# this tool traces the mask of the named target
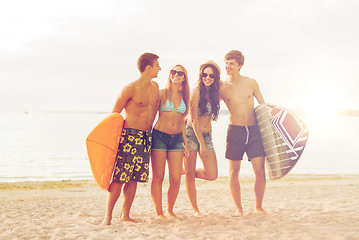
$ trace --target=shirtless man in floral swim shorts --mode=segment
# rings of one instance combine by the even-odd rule
[[[109,192],[105,217],[102,224],[107,225],[111,225],[112,214],[115,204],[119,197],[123,186],[124,200],[121,215],[121,221],[126,221],[137,222],[129,216],[130,211],[135,195],[137,187],[137,182],[148,182],[150,152],[151,148],[151,128],[157,112],[159,101],[159,85],[152,79],[157,77],[160,68],[157,55],[150,53],[145,53],[140,56],[137,63],[140,74],[139,79],[125,86],[119,96],[114,107],[113,112],[120,112],[125,108],[125,120],[118,150],[113,180],[108,191]]]

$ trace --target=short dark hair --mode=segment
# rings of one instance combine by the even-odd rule
[[[143,53],[139,58],[137,62],[137,66],[139,70],[141,73],[145,71],[145,69],[148,65],[153,66],[153,63],[159,58],[156,54],[150,53]]]
[[[241,51],[236,50],[232,50],[225,55],[225,60],[228,60],[235,59],[239,65],[243,65],[244,63],[244,56]]]

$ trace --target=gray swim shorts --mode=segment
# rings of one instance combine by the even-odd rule
[[[265,155],[260,133],[257,125],[251,126],[245,126],[231,125],[231,123],[228,127],[227,133],[226,146],[226,150],[225,157],[230,160],[243,160],[244,153],[246,153],[248,157],[248,160],[258,157],[264,157]]]

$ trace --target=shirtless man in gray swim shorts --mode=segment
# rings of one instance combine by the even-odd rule
[[[229,77],[227,80],[221,83],[220,92],[221,99],[225,102],[230,114],[229,124],[227,137],[226,158],[229,159],[229,181],[230,191],[236,207],[236,215],[243,215],[243,208],[241,202],[241,198],[239,178],[239,173],[244,152],[246,152],[249,160],[252,164],[256,178],[255,183],[256,207],[257,211],[264,212],[262,205],[266,183],[264,163],[265,163],[265,156],[262,144],[260,138],[254,111],[254,97],[259,104],[264,103],[263,97],[259,89],[258,83],[254,79],[241,75],[240,72],[244,62],[244,57],[240,51],[232,50],[225,57],[226,70]]]

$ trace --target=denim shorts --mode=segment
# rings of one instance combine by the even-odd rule
[[[182,134],[182,132],[177,134],[168,134],[158,130],[154,129],[153,128],[152,135],[152,145],[151,149],[153,150],[164,151],[183,151],[184,149],[184,142]]]
[[[186,128],[186,132],[188,144],[189,151],[200,151],[200,144],[195,134],[194,130],[191,126],[187,125]],[[214,148],[212,138],[212,132],[208,132],[206,133],[202,133],[207,149],[207,151],[214,151]]]

